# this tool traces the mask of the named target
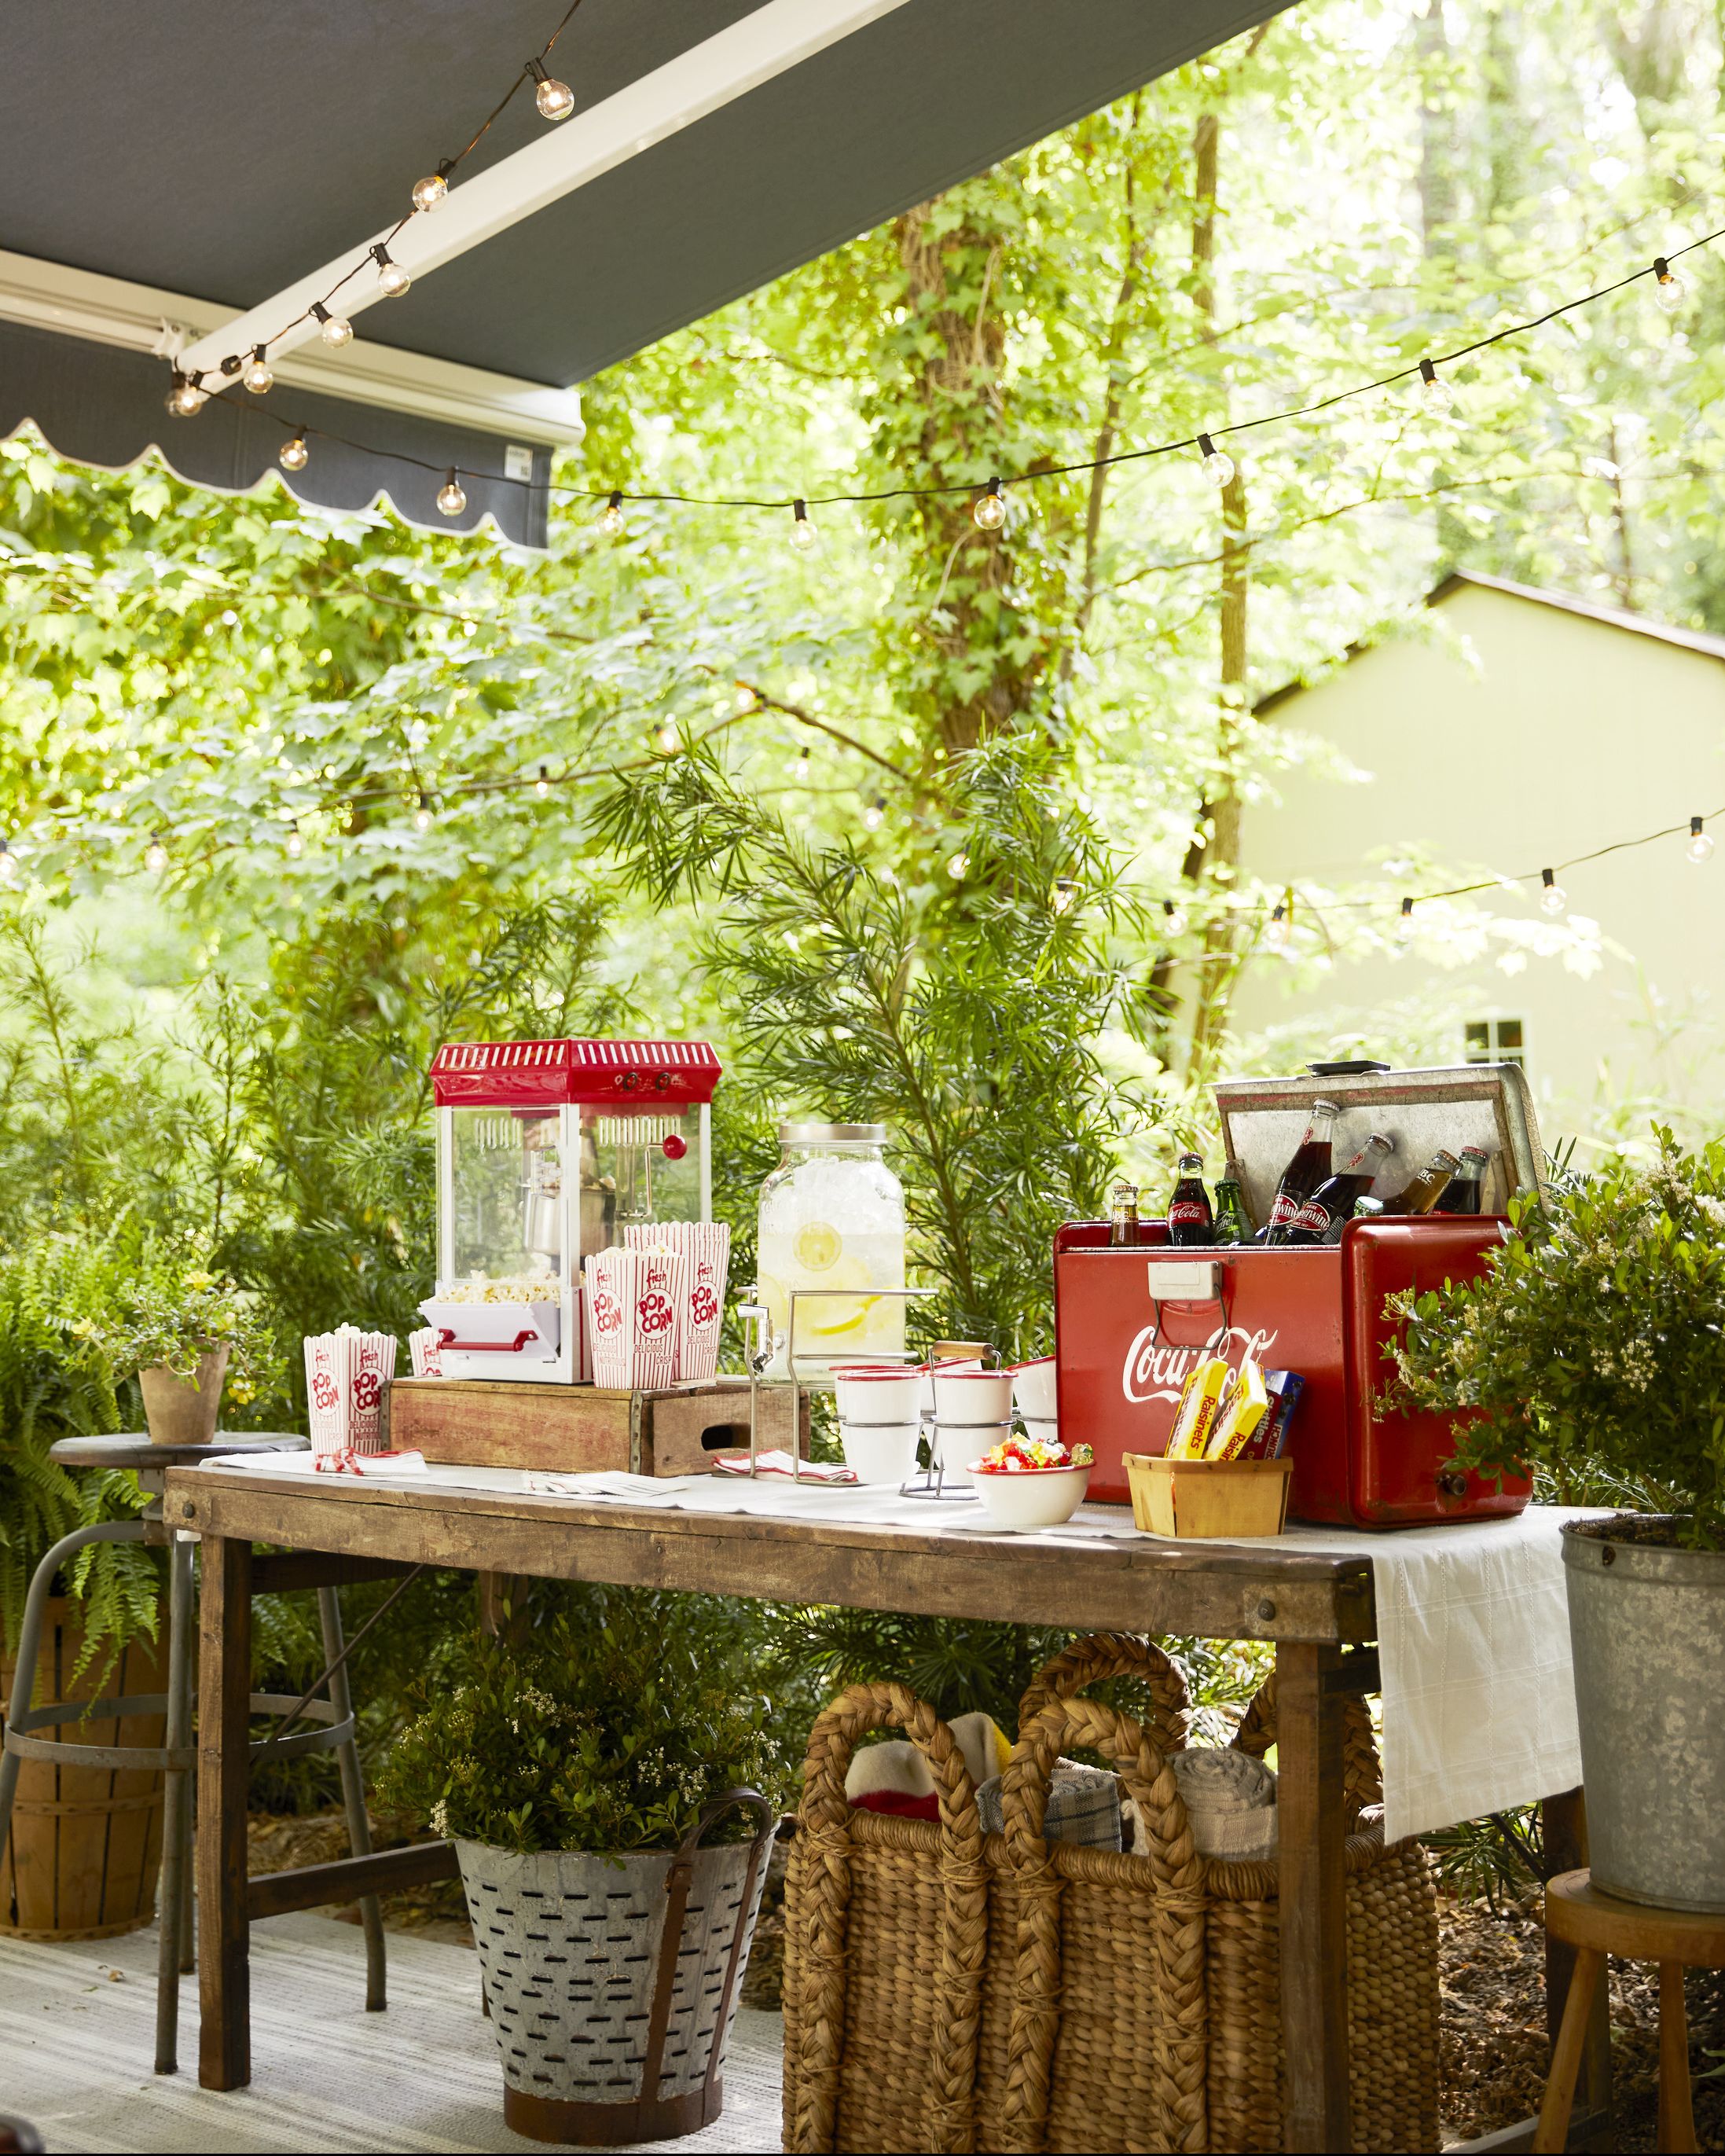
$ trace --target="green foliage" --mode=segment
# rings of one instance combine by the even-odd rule
[[[99,1314],[76,1321],[72,1330],[96,1344],[110,1368],[126,1375],[156,1364],[195,1384],[200,1358],[224,1342],[230,1348],[225,1393],[237,1403],[244,1403],[280,1378],[280,1363],[274,1330],[259,1317],[254,1300],[230,1280],[187,1262],[156,1235],[146,1234],[126,1255]]]
[[[1134,1026],[1135,1008],[1107,939],[1132,917],[1116,887],[1116,865],[1086,818],[1060,798],[1052,752],[1017,736],[990,743],[953,764],[954,823],[900,875],[856,840],[817,847],[793,834],[774,812],[731,781],[711,755],[693,752],[655,773],[620,783],[599,811],[600,828],[636,885],[662,906],[680,894],[715,903],[696,951],[711,989],[727,1009],[752,1081],[784,1108],[848,1122],[886,1122],[906,1191],[912,1260],[941,1295],[925,1315],[932,1331],[983,1335],[1024,1354],[1046,1348],[1052,1233],[1063,1219],[1100,1210],[1122,1123],[1144,1111],[1108,1080],[1094,1044],[1107,1025]],[[1080,896],[1066,911],[1055,902],[1064,881]]]
[[[695,1825],[702,1802],[729,1786],[754,1786],[778,1804],[788,1793],[774,1704],[701,1622],[700,1608],[687,1597],[596,1591],[586,1620],[562,1611],[526,1640],[483,1639],[435,1690],[392,1749],[379,1787],[388,1800],[424,1817],[434,1832],[522,1851],[556,1849],[615,1851],[675,1846]]]
[[[30,1576],[51,1545],[74,1529],[103,1520],[134,1517],[143,1508],[135,1477],[110,1469],[72,1472],[49,1460],[49,1446],[63,1437],[116,1432],[122,1425],[110,1365],[80,1322],[109,1308],[126,1276],[126,1264],[111,1248],[80,1235],[43,1234],[16,1250],[0,1250],[0,1640],[15,1645]],[[99,1543],[80,1551],[66,1572],[64,1588],[81,1601],[86,1659],[100,1643],[111,1652],[140,1633],[156,1635],[158,1576],[151,1553],[141,1547]]]
[[[1513,1204],[1511,1232],[1480,1279],[1390,1301],[1408,1322],[1405,1339],[1394,1349],[1397,1397],[1412,1407],[1462,1410],[1455,1425],[1458,1462],[1493,1476],[1539,1467],[1558,1499],[1582,1502],[1604,1491],[1683,1514],[1679,1535],[1691,1547],[1725,1548],[1725,1142],[1685,1154],[1666,1130],[1656,1130],[1660,1158],[1651,1170],[1618,1162],[1554,1192],[1548,1210],[1531,1199]]]

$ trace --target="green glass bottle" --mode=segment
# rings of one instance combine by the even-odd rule
[[[1216,1245],[1236,1245],[1250,1241],[1253,1232],[1245,1204],[1238,1164],[1230,1158],[1216,1184],[1213,1240]]]

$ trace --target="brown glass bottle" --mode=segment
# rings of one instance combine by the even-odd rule
[[[1283,1238],[1289,1246],[1312,1246],[1338,1238],[1340,1225],[1352,1216],[1356,1201],[1368,1190],[1378,1171],[1394,1150],[1394,1139],[1384,1133],[1373,1133],[1345,1169],[1325,1180],[1303,1204]]]
[[[1461,1165],[1456,1157],[1446,1149],[1439,1148],[1425,1168],[1398,1193],[1384,1199],[1381,1210],[1388,1215],[1422,1215],[1433,1211]]]
[[[1332,1101],[1316,1100],[1304,1137],[1282,1173],[1262,1240],[1268,1245],[1281,1245],[1304,1203],[1333,1171],[1332,1127],[1340,1108]]]
[[[1122,1178],[1114,1184],[1111,1192],[1111,1247],[1135,1246],[1139,1241],[1137,1208],[1138,1187]]]
[[[1178,1179],[1168,1206],[1167,1219],[1169,1244],[1179,1247],[1209,1245],[1214,1241],[1214,1218],[1209,1198],[1203,1179],[1203,1156],[1194,1151],[1181,1154],[1178,1164]]]
[[[1491,1156],[1477,1147],[1465,1147],[1461,1152],[1457,1169],[1433,1209],[1438,1214],[1456,1215],[1477,1215],[1483,1210],[1483,1178]]]

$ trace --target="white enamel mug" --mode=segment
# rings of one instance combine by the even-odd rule
[[[916,1366],[852,1364],[835,1366],[832,1373],[839,1420],[862,1424],[914,1424],[921,1410],[923,1372]]]
[[[1013,1373],[947,1365],[937,1367],[933,1373],[936,1419],[942,1426],[979,1428],[1008,1422],[1013,1412]]]
[[[1012,1370],[1014,1402],[1022,1418],[1040,1422],[1057,1420],[1056,1364],[1051,1355],[1016,1366]]]

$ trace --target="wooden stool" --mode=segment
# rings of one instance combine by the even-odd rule
[[[1594,1887],[1589,1870],[1561,1874],[1546,1886],[1545,1922],[1548,1933],[1576,1948],[1575,1962],[1532,2147],[1537,2153],[1563,2150],[1592,2002],[1609,1953],[1628,1959],[1658,1962],[1660,1969],[1660,2054],[1657,2149],[1693,2153],[1697,2148],[1692,2105],[1683,1973],[1686,1967],[1725,1968],[1725,1915],[1666,1909],[1619,1899]]]

